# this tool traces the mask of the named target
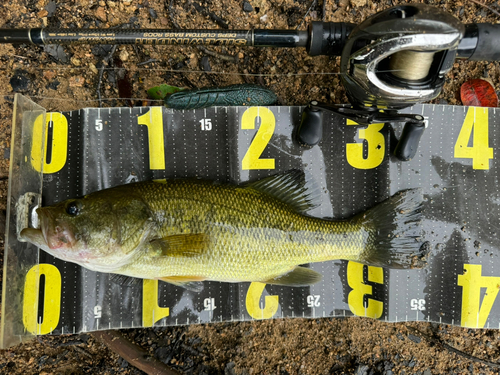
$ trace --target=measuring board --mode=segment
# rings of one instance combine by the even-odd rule
[[[497,233],[500,228],[500,165],[497,154],[500,143],[500,118],[495,109],[433,105],[418,105],[407,110],[425,116],[429,125],[422,138],[416,157],[411,162],[399,162],[389,155],[395,137],[387,124],[361,126],[334,114],[324,113],[324,133],[321,143],[311,148],[300,147],[293,140],[293,132],[300,122],[303,107],[214,107],[205,109],[178,111],[161,107],[115,108],[92,108],[60,113],[47,113],[23,97],[16,97],[17,107],[24,105],[24,111],[16,110],[12,143],[10,209],[2,309],[2,347],[13,345],[36,335],[74,333],[107,329],[277,318],[309,317],[364,316],[391,322],[428,321],[480,328],[500,328],[500,303],[497,299],[500,281],[500,243]],[[204,282],[203,290],[197,293],[162,282],[147,280],[128,287],[111,281],[108,274],[94,272],[54,258],[30,244],[17,242],[16,232],[30,221],[29,207],[36,204],[37,193],[41,193],[44,205],[133,181],[195,176],[225,182],[239,183],[255,180],[291,169],[300,169],[320,188],[322,204],[307,214],[324,218],[345,219],[365,210],[401,190],[421,187],[424,197],[424,238],[430,250],[426,265],[423,269],[390,270],[349,261],[334,261],[311,264],[311,268],[324,275],[321,282],[309,287],[288,287],[255,283],[233,283]],[[18,210],[24,205],[28,207],[27,214]]]

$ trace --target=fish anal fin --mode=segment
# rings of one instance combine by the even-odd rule
[[[186,289],[195,292],[201,292],[203,289],[203,285],[202,281],[206,279],[198,276],[170,276],[166,277],[160,277],[156,279],[166,282]]]
[[[121,286],[128,287],[137,287],[142,286],[144,280],[140,278],[136,278],[119,274],[109,274],[109,280],[114,283]]]
[[[185,234],[173,235],[161,238],[157,238],[151,241],[151,245],[160,247],[160,256],[177,257],[193,257],[198,256],[205,252],[209,245],[209,236],[203,233],[198,233],[196,234]]]
[[[265,283],[270,284],[289,286],[308,286],[314,284],[318,282],[322,279],[322,275],[314,270],[308,268],[297,266],[293,270],[289,272],[271,279],[264,281]]]

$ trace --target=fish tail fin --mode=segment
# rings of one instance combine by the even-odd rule
[[[422,261],[425,254],[423,250],[421,221],[422,217],[422,206],[423,198],[420,188],[402,191],[357,217],[361,224],[370,232],[368,243],[365,249],[360,255],[360,262],[371,265],[392,268],[417,268],[422,266]]]

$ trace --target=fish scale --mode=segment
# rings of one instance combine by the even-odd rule
[[[150,278],[157,277],[161,271],[168,275],[201,275],[211,280],[239,280],[243,281],[264,280],[277,276],[299,264],[322,261],[341,257],[345,259],[356,259],[364,249],[367,237],[357,225],[344,221],[339,222],[322,220],[298,214],[282,203],[263,193],[249,189],[244,189],[229,185],[220,185],[198,181],[175,180],[170,183],[156,184],[152,183],[139,185],[140,195],[144,195],[156,217],[162,217],[166,220],[160,224],[159,237],[165,237],[178,234],[207,233],[210,238],[210,245],[205,252],[198,257],[177,259],[173,263],[169,257],[149,262],[150,258],[121,270],[120,273],[135,274],[143,271]]]

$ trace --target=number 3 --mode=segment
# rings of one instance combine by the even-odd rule
[[[346,143],[346,155],[348,163],[353,167],[359,169],[373,169],[380,165],[384,159],[385,155],[385,140],[384,135],[380,133],[385,124],[382,123],[375,123],[373,124],[369,124],[366,129],[358,129],[358,134],[359,138],[366,141],[368,151],[366,159],[363,154],[364,142],[360,143]],[[346,125],[359,125],[355,122],[348,119]]]

